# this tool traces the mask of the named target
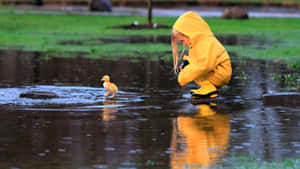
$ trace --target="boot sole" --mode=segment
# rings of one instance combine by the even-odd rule
[[[209,93],[205,95],[196,94],[192,92],[191,91],[192,97],[204,98],[208,99],[206,98],[214,98],[216,97],[211,97],[212,95],[217,94],[219,93],[216,91]]]

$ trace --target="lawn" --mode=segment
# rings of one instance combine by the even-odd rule
[[[162,35],[169,36],[171,29],[143,30],[132,30],[112,29],[111,26],[126,24],[130,24],[137,20],[140,23],[146,23],[146,17],[122,16],[100,16],[64,15],[44,15],[22,14],[17,14],[12,10],[9,12],[0,14],[0,49],[14,49],[30,51],[57,52],[63,53],[66,52],[84,52],[89,57],[93,57],[97,58],[104,57],[141,56],[147,56],[164,55],[164,58],[171,59],[171,45],[164,43],[144,43],[140,44],[120,43],[87,43],[77,44],[75,43],[65,44],[60,43],[63,41],[89,41],[98,40],[104,37],[109,37],[116,38],[125,35],[143,35],[147,36]],[[218,18],[205,18],[213,31],[217,35],[248,35],[256,37],[265,43],[251,43],[247,45],[227,45],[225,46],[229,52],[235,52],[238,56],[244,57],[279,60],[285,62],[291,67],[296,68],[300,68],[300,20],[291,18],[287,19],[279,18],[252,18],[248,20],[225,20]],[[154,23],[172,25],[176,19],[172,17],[154,17]]]
[[[228,165],[225,164],[224,166],[216,167],[216,169],[299,169],[300,167],[300,160],[298,159],[285,159],[280,161],[274,162],[268,162],[260,159],[254,156],[241,156],[237,157],[232,157],[227,159]]]

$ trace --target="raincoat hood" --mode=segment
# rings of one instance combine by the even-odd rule
[[[213,36],[213,34],[209,27],[209,26],[197,13],[190,11],[189,11],[180,16],[176,21],[173,26],[173,29],[177,30],[178,32],[182,33],[187,36],[191,39],[197,35],[205,36]]]

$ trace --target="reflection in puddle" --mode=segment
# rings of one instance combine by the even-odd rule
[[[105,98],[103,105],[104,103],[104,106],[102,116],[103,121],[109,121],[114,119],[117,117],[113,114],[117,112],[116,108],[113,106],[117,104],[117,101],[116,100],[106,99]]]
[[[196,105],[197,108],[196,113],[193,117],[179,116],[173,121],[173,131],[171,144],[172,150],[171,157],[171,168],[173,169],[196,168],[200,168],[204,166],[208,167],[212,165],[222,158],[225,152],[229,145],[230,131],[230,121],[229,114],[224,114],[221,112],[217,112],[207,104]]]

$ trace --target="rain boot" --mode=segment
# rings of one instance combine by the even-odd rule
[[[195,96],[204,97],[208,97],[212,98],[217,97],[217,89],[210,81],[206,80],[204,80],[199,83],[201,87],[202,88],[191,90],[192,95]]]

